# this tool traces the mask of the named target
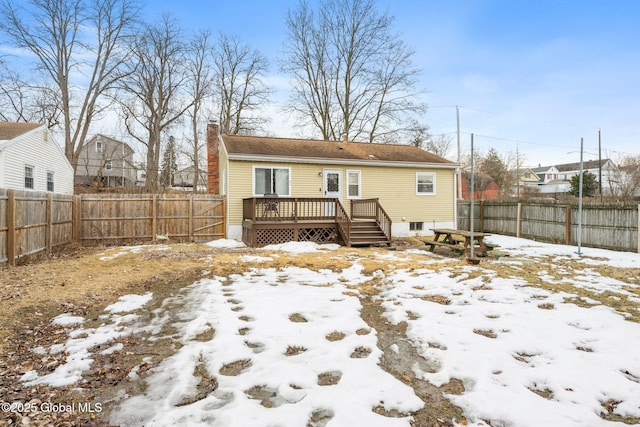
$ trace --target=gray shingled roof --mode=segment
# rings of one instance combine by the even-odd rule
[[[592,169],[599,168],[601,164],[604,166],[610,159],[602,159],[600,163],[598,160],[583,161],[583,169]],[[574,163],[570,163],[566,164],[556,165],[556,168],[561,172],[580,170],[580,165],[579,161]]]

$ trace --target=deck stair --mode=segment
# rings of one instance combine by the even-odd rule
[[[380,226],[378,225],[376,221],[370,220],[355,220],[351,222],[350,234],[351,246],[367,246],[390,245],[391,243]]]

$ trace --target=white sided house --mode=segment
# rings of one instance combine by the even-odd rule
[[[227,237],[243,241],[250,246],[261,246],[295,240],[321,243],[333,241],[348,245],[390,244],[391,238],[432,234],[430,229],[436,227],[455,228],[456,218],[455,175],[457,164],[413,146],[401,145],[230,135],[218,135],[218,125],[210,124],[208,128],[208,192],[226,196]]]
[[[0,188],[32,191],[52,192],[64,194],[74,194],[74,175],[73,168],[60,147],[54,140],[51,133],[44,125],[29,123],[0,122]]]

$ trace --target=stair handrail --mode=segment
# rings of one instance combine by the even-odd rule
[[[350,229],[351,231],[351,219],[339,199],[335,198],[335,205],[336,206],[335,213],[335,219],[337,226],[337,230],[339,235],[343,241],[346,246],[351,246]]]
[[[379,202],[379,198],[373,198],[369,199],[351,199],[351,210],[353,219],[373,219],[382,231],[389,242],[391,241],[391,231],[392,221],[390,217]]]
[[[376,198],[376,221],[384,233],[388,241],[391,242],[392,221],[390,217]]]

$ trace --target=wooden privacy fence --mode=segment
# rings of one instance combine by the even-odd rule
[[[77,196],[48,193],[19,191],[0,189],[0,265],[7,263],[13,265],[23,257],[41,252],[52,253],[55,247],[72,242],[87,244],[96,243],[121,244],[167,238],[176,241],[206,241],[224,237],[226,226],[224,198],[216,195],[202,194],[189,195],[117,194],[82,195]]]
[[[29,192],[0,189],[0,265],[5,263],[14,264],[16,260],[22,257],[44,251],[51,253],[54,247],[71,242],[73,230],[73,211],[74,201],[73,196],[41,192]]]
[[[474,230],[507,235],[560,244],[577,245],[578,229],[578,203],[498,201],[481,201],[475,203],[474,216]],[[640,252],[639,219],[640,204],[614,204],[584,203],[582,209],[581,246],[627,251]],[[469,230],[470,201],[458,201],[458,228]]]

